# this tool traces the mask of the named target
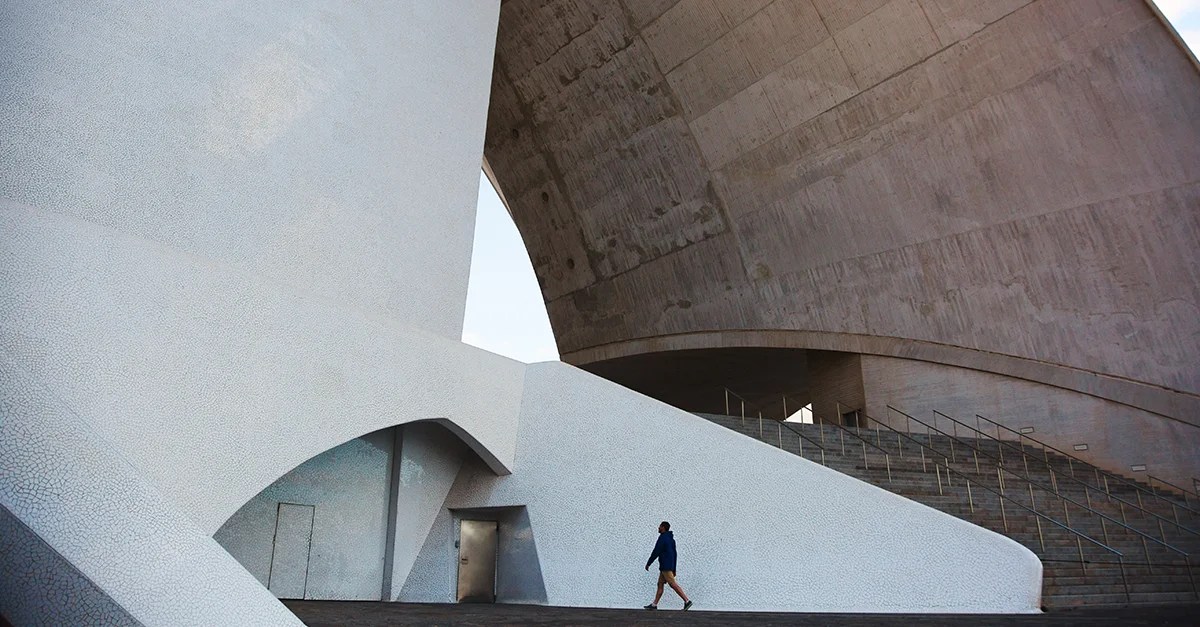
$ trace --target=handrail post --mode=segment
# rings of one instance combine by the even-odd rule
[[[1184,558],[1185,567],[1187,568],[1189,579],[1191,583],[1193,591],[1193,595],[1196,600],[1200,600],[1200,592],[1198,592],[1197,587],[1192,568],[1190,557],[1186,556]]]
[[[839,436],[842,455],[845,456],[844,433],[844,428],[843,419],[840,402],[835,401],[835,407],[837,423],[840,428],[839,431]]]
[[[951,455],[951,459],[954,459],[956,462],[955,447],[955,442],[957,438],[957,424],[955,421],[952,425],[953,436],[950,440]],[[935,416],[936,418],[936,411]]]
[[[999,494],[999,500],[1002,516],[1003,526],[1006,534],[1009,530],[1004,503],[1004,484],[1000,468],[996,467],[999,484],[1000,493]]]
[[[1075,536],[1081,566],[1084,570],[1083,575],[1087,577],[1086,566],[1087,562],[1082,551],[1082,540],[1087,539],[1089,543],[1100,547],[1118,558],[1118,563],[1121,569],[1122,580],[1128,594],[1128,587],[1123,562],[1123,553],[1115,549],[1107,543],[1103,543],[1051,517],[1023,504],[1016,500],[1006,496],[1003,492],[1006,487],[1003,473],[1005,469],[997,466],[996,471],[999,484],[998,491],[981,484],[980,486],[986,491],[996,495],[1001,509],[1002,519],[1006,533],[1010,531],[1007,521],[1007,507],[1005,501],[1009,501],[1020,509],[1027,511],[1035,516],[1039,524],[1039,543],[1044,546],[1044,525],[1040,524],[1043,519]],[[1063,501],[1064,513],[1069,518],[1068,502],[1100,516],[1103,524],[1106,519],[1121,525],[1139,535],[1143,538],[1143,544],[1148,536],[1091,509],[1062,496],[1058,496]],[[918,445],[923,457],[925,447],[909,435],[904,435],[899,431],[887,424],[888,429]],[[970,484],[970,479],[963,475],[968,488],[968,496],[969,506],[973,507],[973,488]],[[1151,537],[1157,543],[1162,543],[1167,548],[1187,557],[1187,553]],[[960,474],[947,466],[946,470],[948,479],[953,474]],[[940,481],[940,474],[941,466],[934,461],[938,474],[939,488],[941,488]],[[1036,502],[1031,492],[1031,505],[1036,506]],[[1020,478],[1024,478],[1020,473],[1008,470]],[[1050,491],[1045,486],[1037,485],[1039,489]],[[1033,482],[1029,481],[1029,490],[1034,487]]]
[[[1123,562],[1123,556],[1118,556],[1118,562],[1121,574],[1123,586],[1127,600],[1127,604],[1131,603],[1131,597],[1127,580],[1125,568]]]
[[[1037,525],[1040,546],[1044,555],[1046,548],[1045,547],[1041,523],[1040,518],[1036,517],[1035,518]],[[1028,489],[1031,501],[1031,508],[1036,512],[1036,502],[1032,483],[1028,484]]]

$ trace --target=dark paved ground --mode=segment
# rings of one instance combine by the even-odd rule
[[[1037,615],[948,615],[810,614],[743,613],[664,610],[656,611],[545,607],[539,606],[423,604],[329,601],[284,601],[310,627],[438,626],[443,627],[509,626],[514,625],[592,627],[637,626],[762,627],[951,627],[966,626],[1029,627],[1145,627],[1200,625],[1200,605],[1144,606],[1134,608],[1063,611]]]

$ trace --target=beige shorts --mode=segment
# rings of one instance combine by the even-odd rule
[[[658,580],[658,584],[675,584],[675,575],[674,571],[660,571],[659,579]]]

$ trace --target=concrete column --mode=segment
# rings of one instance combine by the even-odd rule
[[[439,513],[467,454],[467,447],[445,428],[433,423],[414,423],[397,428],[392,469],[388,530],[382,596],[385,601],[398,600],[402,588]]]

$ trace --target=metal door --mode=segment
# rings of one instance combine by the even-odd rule
[[[278,599],[303,599],[305,595],[311,540],[315,510],[315,506],[284,503],[279,503],[277,513],[277,521],[270,568],[268,575],[268,588]]]
[[[495,602],[498,522],[462,520],[460,529],[457,602],[468,602],[491,603]]]

